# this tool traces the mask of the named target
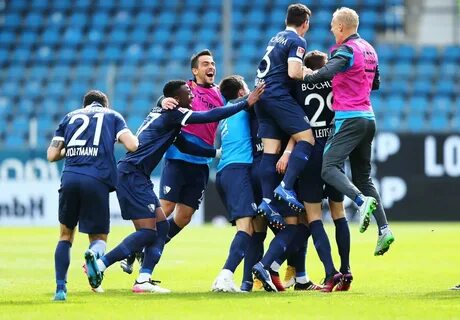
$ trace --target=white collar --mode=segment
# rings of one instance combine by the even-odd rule
[[[288,28],[287,26],[285,30],[288,31],[292,31],[297,34],[297,32],[295,28],[291,27],[288,26]]]

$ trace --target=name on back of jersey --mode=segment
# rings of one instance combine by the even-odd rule
[[[90,156],[97,157],[98,153],[98,147],[69,147],[66,149],[66,153],[65,155],[66,157],[83,156]]]
[[[287,43],[287,39],[285,37],[278,35],[276,36],[271,38],[270,43],[278,43],[284,45],[288,44]]]
[[[332,85],[329,80],[324,82],[318,83],[302,83],[301,89],[303,90],[301,91],[309,91],[317,89],[319,90],[327,88],[332,88]]]

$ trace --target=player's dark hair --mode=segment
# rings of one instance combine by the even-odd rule
[[[213,56],[211,51],[209,49],[205,49],[201,51],[192,55],[190,62],[191,66],[191,69],[199,67],[198,66],[198,58],[202,56]]]
[[[85,95],[83,99],[83,106],[85,106],[89,105],[94,102],[96,102],[102,105],[103,107],[108,108],[109,106],[108,97],[102,92],[98,90],[89,90]]]
[[[163,92],[164,97],[172,97],[176,96],[178,90],[184,85],[186,85],[186,82],[183,80],[172,80],[168,82],[164,85]]]
[[[243,77],[242,77],[238,75],[232,75],[224,78],[220,83],[219,88],[222,95],[226,100],[227,101],[233,100],[238,98],[238,92],[239,90],[244,88]]]
[[[315,70],[319,69],[325,65],[327,60],[327,54],[323,52],[316,50],[308,52],[305,56],[304,61],[305,66],[313,70]]]
[[[286,17],[286,25],[290,26],[294,26],[298,27],[302,25],[305,21],[309,19],[311,15],[311,11],[308,7],[303,4],[299,3],[295,4],[292,4],[288,6]]]

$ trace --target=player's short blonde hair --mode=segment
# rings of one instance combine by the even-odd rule
[[[341,23],[347,28],[351,28],[358,29],[359,23],[359,17],[356,11],[352,9],[345,7],[341,7],[335,11],[333,15],[333,19],[336,19]]]

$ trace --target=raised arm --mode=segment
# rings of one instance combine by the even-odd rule
[[[250,93],[246,100],[237,103],[233,105],[220,108],[216,108],[205,112],[192,112],[189,117],[185,120],[185,124],[206,123],[219,121],[229,117],[240,111],[252,106],[257,102],[264,91],[266,85],[262,84],[257,86],[255,90]]]
[[[351,48],[347,46],[342,45],[334,52],[332,56],[324,66],[316,71],[317,72],[313,72],[309,69],[304,70],[304,76],[303,81],[309,83],[317,83],[331,80],[337,73],[342,72],[348,69],[352,65],[353,61],[353,52]]]
[[[189,141],[185,139],[182,135],[183,134],[179,134],[174,142],[174,144],[180,151],[191,155],[212,158],[216,156],[216,149],[209,147],[200,146]]]

